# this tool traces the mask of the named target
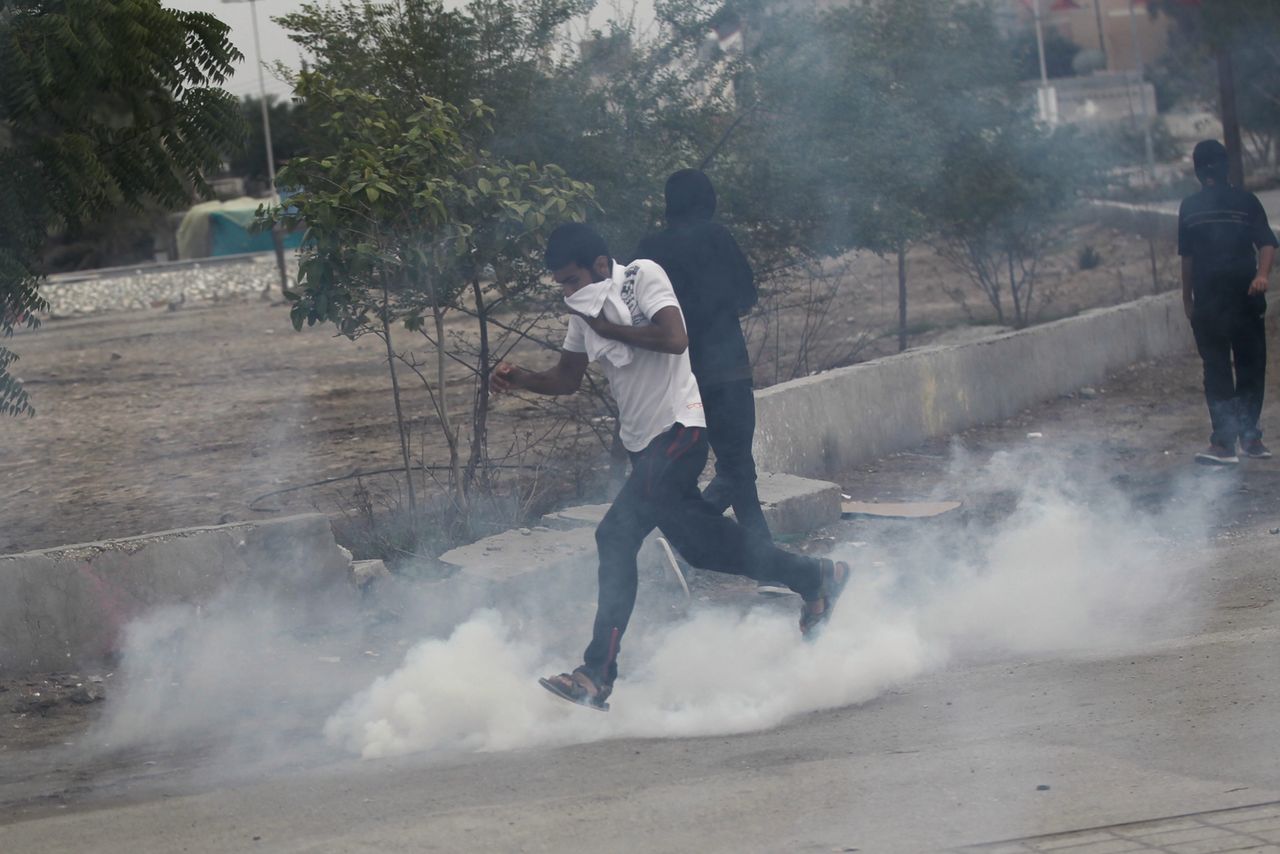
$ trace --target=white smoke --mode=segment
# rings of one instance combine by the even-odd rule
[[[368,758],[426,751],[497,750],[625,737],[727,734],[770,728],[801,713],[859,703],[962,656],[1040,655],[1143,642],[1194,608],[1195,564],[1175,558],[1174,547],[1201,539],[1207,527],[1202,512],[1214,499],[1202,483],[1174,487],[1158,513],[1142,512],[1097,472],[1081,473],[1079,461],[1051,462],[1023,452],[997,455],[982,466],[959,454],[948,482],[971,496],[1009,495],[1013,509],[1004,519],[909,523],[914,535],[835,551],[854,565],[855,577],[817,643],[801,640],[794,615],[763,606],[742,613],[725,608],[705,608],[671,629],[629,633],[608,715],[574,707],[538,688],[535,677],[571,669],[576,661],[554,658],[534,640],[519,637],[497,611],[478,612],[445,639],[427,640],[410,651],[401,667],[352,698],[324,728],[330,742]]]

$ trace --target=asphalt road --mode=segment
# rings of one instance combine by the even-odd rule
[[[1280,800],[1280,722],[1277,539],[1264,526],[1219,537],[1205,554],[1184,554],[1181,559],[1199,562],[1208,608],[1139,648],[964,666],[920,678],[862,706],[811,714],[769,731],[731,737],[605,741],[582,746],[454,757],[444,760],[347,761],[299,766],[256,781],[205,785],[170,775],[157,785],[136,779],[103,801],[8,814],[0,825],[0,851],[200,852],[517,851],[928,851],[989,841]]]

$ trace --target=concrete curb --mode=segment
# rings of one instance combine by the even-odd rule
[[[439,560],[460,569],[457,576],[486,589],[481,594],[513,598],[538,595],[571,596],[591,588],[596,566],[595,527],[609,510],[608,503],[570,507],[544,516],[541,526],[507,531],[446,552]],[[840,519],[840,487],[833,483],[780,474],[761,474],[757,483],[766,518],[775,534],[801,533]],[[661,569],[662,558],[652,545],[656,532],[649,535],[639,557],[642,567],[652,562]]]
[[[765,518],[774,534],[794,534],[807,532],[839,520],[841,515],[841,489],[838,484],[786,474],[762,473],[758,475],[757,488]],[[548,528],[563,530],[597,526],[609,508],[610,504],[595,504],[571,507],[542,516],[542,525]]]
[[[67,669],[81,663],[109,658],[117,649],[120,633],[128,622],[149,609],[168,604],[203,602],[228,589],[247,586],[300,599],[337,584],[349,583],[351,564],[348,554],[336,544],[328,519],[316,513],[260,522],[173,530],[123,539],[73,545],[33,552],[0,556],[0,674]]]
[[[1039,402],[1096,383],[1128,365],[1195,347],[1177,292],[1147,298],[967,344],[920,349],[789,382],[757,392],[756,463],[762,468],[820,477],[979,424],[1003,420]]]

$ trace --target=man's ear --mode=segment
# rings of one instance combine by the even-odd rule
[[[601,281],[611,276],[612,272],[612,259],[604,254],[596,258],[592,268],[596,281]]]

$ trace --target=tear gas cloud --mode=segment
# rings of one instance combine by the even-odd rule
[[[430,637],[410,647],[396,670],[380,676],[318,664],[315,645],[283,627],[287,609],[245,604],[209,609],[196,621],[189,611],[162,611],[132,626],[122,668],[128,684],[98,736],[116,745],[243,722],[231,740],[252,736],[255,745],[301,737],[326,751],[378,757],[427,752],[490,751],[614,738],[730,734],[773,727],[798,714],[869,701],[893,687],[945,666],[1021,656],[1061,656],[1089,650],[1131,647],[1184,628],[1196,615],[1196,562],[1186,556],[1208,535],[1211,482],[1192,476],[1171,485],[1154,511],[1137,506],[1096,468],[1026,450],[976,460],[958,450],[938,494],[969,498],[971,513],[896,526],[899,535],[837,545],[835,555],[850,560],[856,573],[830,624],[815,644],[802,641],[795,624],[794,600],[743,609],[702,605],[677,624],[656,625],[647,617],[644,587],[624,647],[612,710],[607,716],[573,708],[540,689],[535,677],[573,667],[589,630],[590,608],[551,594],[531,609],[502,606],[483,610],[432,600],[403,622]],[[582,621],[571,639],[554,634],[571,614]],[[593,578],[584,572],[582,594],[594,595]],[[271,722],[248,716],[270,706]],[[994,522],[984,505],[1006,508]],[[869,522],[869,532],[891,530]]]
[[[1212,500],[1201,482],[1177,484],[1163,509],[1144,513],[1104,479],[1068,475],[1068,465],[1028,453],[1000,453],[983,465],[959,453],[944,490],[1013,496],[1013,511],[1000,522],[921,523],[909,540],[860,548],[837,546],[836,555],[850,560],[856,573],[829,625],[815,644],[801,640],[790,610],[704,608],[677,626],[629,633],[609,715],[580,712],[545,694],[532,677],[572,667],[576,650],[551,655],[534,640],[519,636],[497,610],[478,612],[446,638],[426,640],[409,652],[402,666],[351,699],[324,727],[329,741],[368,758],[435,750],[496,750],[624,737],[696,736],[737,733],[773,727],[798,714],[868,701],[897,685],[955,661],[1052,654],[1136,645],[1194,614],[1195,563],[1173,558],[1171,549],[1203,538],[1208,530],[1204,510]]]

